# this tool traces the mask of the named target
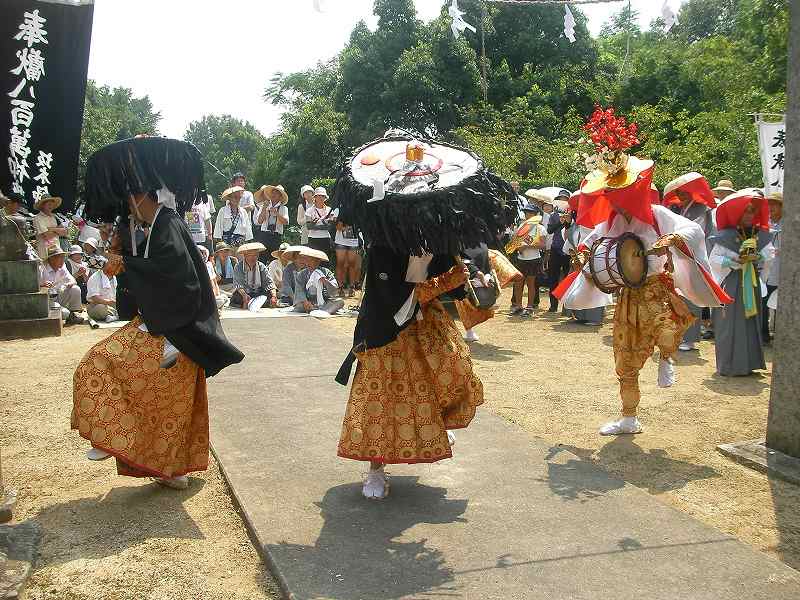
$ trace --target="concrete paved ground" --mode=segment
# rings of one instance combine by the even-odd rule
[[[348,390],[332,381],[349,343],[313,319],[267,319],[258,321],[227,321],[225,330],[248,356],[243,364],[228,369],[210,381],[212,437],[215,452],[267,563],[292,599],[384,600],[406,598],[653,600],[800,599],[800,574],[783,564],[667,506],[647,494],[484,411],[466,431],[457,432],[456,458],[431,465],[390,467],[392,492],[385,502],[368,502],[359,495],[365,464],[336,458],[335,453]],[[619,438],[608,443],[624,445],[628,440]]]

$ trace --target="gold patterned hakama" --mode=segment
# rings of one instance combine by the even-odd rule
[[[655,347],[659,348],[662,358],[670,358],[676,352],[685,332],[694,318],[684,301],[677,295],[671,275],[663,273],[648,278],[641,288],[623,288],[616,306],[613,330],[613,345],[616,372],[620,383],[620,394],[623,406],[621,414],[625,417],[637,416],[640,397],[638,374],[653,354]]]
[[[473,372],[469,350],[452,320],[438,299],[421,305],[422,320],[416,321],[403,330],[394,341],[385,346],[357,353],[358,364],[345,414],[338,450],[338,457],[389,464],[404,463],[428,463],[453,457],[446,430],[467,427],[473,418],[477,407],[483,403],[483,385]]]
[[[137,318],[89,350],[74,373],[74,390],[71,426],[94,447],[106,451],[116,458],[118,474],[139,477],[174,477],[208,468],[208,411],[205,372],[181,352],[174,367],[167,369],[160,368],[165,340],[138,329],[141,320]]]

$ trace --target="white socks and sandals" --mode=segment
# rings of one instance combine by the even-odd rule
[[[186,475],[170,478],[153,478],[160,485],[178,490],[184,490],[188,488],[189,482],[188,478]],[[98,448],[93,447],[86,454],[87,459],[93,461],[102,461],[112,457],[111,454]]]
[[[600,428],[599,433],[605,436],[642,433],[643,429],[641,423],[636,416],[628,416],[615,421],[608,422]],[[658,379],[657,383],[659,388],[668,388],[673,386],[676,380],[673,360],[669,358],[662,358],[659,362]]]
[[[388,496],[390,487],[387,474],[385,472],[384,465],[377,465],[373,464],[366,476],[363,484],[362,493],[365,498],[372,500],[383,500]],[[448,439],[451,447],[455,445],[455,436],[452,431],[447,431]]]

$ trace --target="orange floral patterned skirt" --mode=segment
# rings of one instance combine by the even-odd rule
[[[466,428],[473,418],[477,407],[483,403],[483,385],[474,373],[469,351],[454,323],[439,301],[435,299],[422,307],[423,320],[412,324],[400,333],[397,339],[388,345],[358,353],[358,364],[345,414],[338,450],[338,457],[389,464],[406,463],[428,463],[453,457],[445,430]]]
[[[169,369],[161,369],[164,339],[138,330],[141,320],[137,318],[89,350],[75,371],[71,427],[76,430],[96,448],[106,451],[115,457],[119,474],[137,477],[173,477],[207,469],[209,444],[208,413],[205,373],[199,366],[183,354],[179,354],[177,363]]]

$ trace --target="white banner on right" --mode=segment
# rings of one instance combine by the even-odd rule
[[[774,191],[782,191],[784,179],[785,137],[785,120],[778,122],[771,122],[758,120],[756,124],[758,128],[759,148],[764,181],[765,194],[769,195]]]

